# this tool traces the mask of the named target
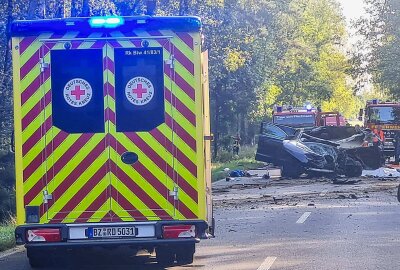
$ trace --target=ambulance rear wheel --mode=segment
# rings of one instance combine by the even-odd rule
[[[166,267],[174,265],[175,261],[175,253],[171,248],[167,247],[159,247],[157,248],[156,249],[156,257],[158,264],[159,264]]]
[[[178,252],[176,255],[176,260],[178,265],[188,265],[193,263],[194,259],[194,253],[190,252]]]
[[[51,266],[51,261],[49,258],[49,257],[43,255],[43,252],[41,252],[38,250],[33,250],[30,248],[27,249],[27,254],[31,268],[36,269],[43,268]]]
[[[194,259],[195,250],[195,246],[194,244],[192,245],[186,245],[183,247],[177,250],[176,255],[176,260],[178,265],[188,265],[193,263]]]
[[[31,267],[31,268],[36,269],[48,267],[50,266],[50,263],[48,259],[43,256],[30,256],[29,259],[29,263]]]

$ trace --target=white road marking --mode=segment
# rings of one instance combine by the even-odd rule
[[[10,250],[0,253],[0,259],[2,259],[17,253],[19,253],[23,251],[24,247],[17,247],[17,248]]]
[[[278,257],[267,257],[263,263],[259,266],[257,270],[268,270],[270,269],[277,258]]]
[[[311,214],[311,212],[306,212],[295,222],[298,224],[303,224]]]
[[[320,193],[320,197],[324,197],[328,192],[328,190],[324,190]]]

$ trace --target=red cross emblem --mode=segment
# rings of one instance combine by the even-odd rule
[[[74,90],[71,91],[71,95],[74,95],[76,99],[77,100],[81,100],[81,96],[85,95],[85,90],[82,90],[80,87],[80,85],[76,85]]]
[[[150,80],[144,77],[134,77],[134,78],[130,80],[127,84],[125,88],[125,95],[129,102],[136,106],[143,106],[149,103],[153,98],[155,93],[154,86]]]
[[[143,94],[146,94],[147,93],[147,89],[143,88],[143,85],[142,84],[138,84],[137,87],[138,88],[133,89],[133,93],[136,94],[138,99],[139,99],[143,98]]]
[[[91,101],[92,97],[92,88],[89,82],[81,78],[76,78],[67,82],[67,83],[64,87],[63,95],[65,100],[70,106],[75,107],[83,107],[87,105]]]

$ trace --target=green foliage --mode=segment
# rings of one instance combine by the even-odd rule
[[[238,156],[235,156],[231,151],[223,150],[219,151],[217,158],[214,161],[212,171],[212,181],[215,181],[223,179],[228,176],[228,173],[223,170],[228,167],[231,170],[247,170],[256,169],[264,166],[264,163],[259,162],[255,161],[255,157],[256,147],[254,146],[245,146],[241,148]]]
[[[15,214],[15,177],[14,158],[14,154],[5,152],[0,152],[0,223],[6,219],[11,215]]]
[[[360,81],[368,77],[368,75],[372,75],[372,79],[378,95],[384,93],[392,98],[400,99],[400,63],[399,59],[400,51],[400,2],[397,0],[366,0],[368,16],[359,20],[355,25],[363,38],[358,44],[357,49],[354,53],[353,61],[354,65],[353,72],[354,77]],[[361,82],[357,90],[362,89],[363,84]]]
[[[11,248],[15,246],[15,238],[14,234],[15,228],[15,223],[14,221],[10,216],[8,221],[1,224],[0,225],[0,252]]]

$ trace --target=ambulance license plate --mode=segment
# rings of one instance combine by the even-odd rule
[[[130,237],[135,237],[136,235],[136,231],[135,227],[98,227],[96,228],[88,228],[88,238],[111,238]]]

